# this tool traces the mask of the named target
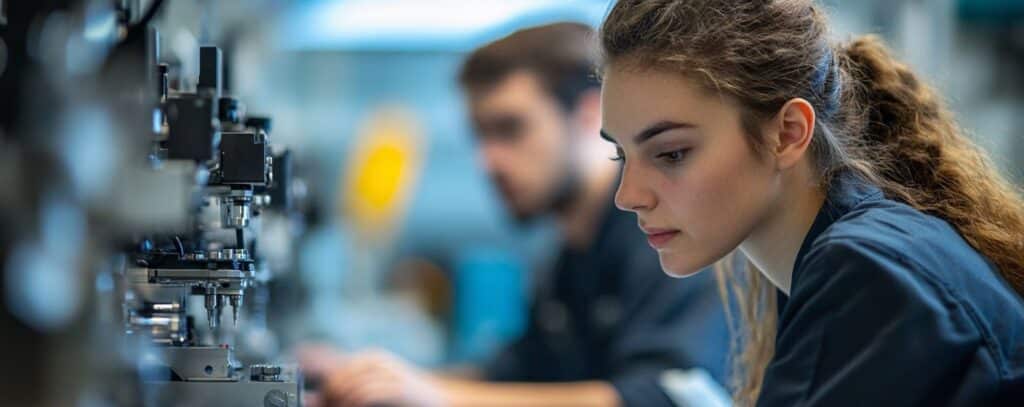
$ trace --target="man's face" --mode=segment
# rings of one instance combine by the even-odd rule
[[[482,163],[509,208],[518,220],[525,220],[543,213],[551,209],[571,175],[569,121],[565,112],[550,93],[545,90],[536,75],[527,71],[517,71],[508,75],[495,85],[481,92],[469,92],[469,106]]]

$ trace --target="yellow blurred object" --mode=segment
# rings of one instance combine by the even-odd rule
[[[370,115],[358,135],[356,144],[349,159],[347,176],[343,178],[344,186],[338,190],[345,195],[338,201],[343,203],[342,213],[351,223],[362,237],[377,240],[388,238],[405,211],[410,193],[420,172],[420,128],[412,113],[403,109],[391,107],[381,109]]]

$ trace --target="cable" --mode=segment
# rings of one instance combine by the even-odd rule
[[[179,257],[184,257],[185,255],[185,250],[181,240],[179,236],[175,236],[174,239],[175,245],[179,252]]]

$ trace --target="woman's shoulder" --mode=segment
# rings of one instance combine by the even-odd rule
[[[929,270],[970,269],[995,270],[984,256],[968,244],[948,222],[899,202],[883,198],[862,201],[838,218],[813,241],[808,254],[827,255],[838,245],[850,246],[902,265],[906,268]]]
[[[880,198],[862,202],[850,209],[814,239],[802,262],[804,266],[828,264],[830,269],[845,269],[841,265],[848,263],[861,263],[860,267],[847,269],[873,273],[887,273],[889,278],[907,279],[917,282],[924,281],[961,296],[987,295],[991,292],[1007,292],[1013,295],[1013,290],[1002,278],[995,267],[985,256],[975,249],[946,221],[890,199]]]
[[[803,270],[794,276],[794,297],[798,288],[804,293],[838,290],[848,293],[853,290],[866,292],[868,301],[887,299],[936,314],[946,315],[967,324],[981,335],[992,350],[1011,366],[1024,370],[1024,346],[1018,338],[1024,334],[1024,303],[988,260],[964,240],[948,222],[886,198],[860,203],[838,219],[815,239],[802,262]]]

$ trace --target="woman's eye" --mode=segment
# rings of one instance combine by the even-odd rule
[[[662,153],[657,155],[658,158],[660,158],[669,163],[677,163],[681,161],[685,158],[688,149],[681,149]]]
[[[620,148],[616,148],[616,155],[608,158],[611,159],[609,160],[620,162],[625,160],[624,151]]]

